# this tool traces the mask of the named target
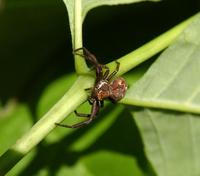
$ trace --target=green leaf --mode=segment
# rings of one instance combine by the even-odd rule
[[[89,155],[82,160],[87,169],[95,176],[111,176],[109,175],[118,176],[123,176],[121,175],[132,176],[134,175],[139,176],[144,176],[144,174],[138,168],[136,160],[132,157],[128,156],[118,153],[110,151],[98,151],[94,153]]]
[[[8,148],[12,145],[13,145],[16,140],[31,127],[32,123],[32,116],[28,108],[28,106],[18,103],[10,102],[11,103],[6,106],[8,107],[1,107],[0,112],[0,135],[1,133],[0,138],[1,143],[0,148],[0,154],[2,154]],[[9,101],[14,101],[12,100],[11,100]]]
[[[153,168],[158,176],[183,176],[200,175],[199,162],[200,164],[200,141],[200,116],[192,114],[193,113],[200,113],[200,84],[199,80],[200,76],[200,14],[193,22],[180,36],[155,62],[141,79],[133,85],[127,93],[123,102],[133,105],[161,108],[166,109],[175,110],[177,111],[145,109],[138,110],[133,109],[132,113],[139,128],[145,148],[146,154]],[[190,114],[183,112],[192,112]]]
[[[158,176],[185,176],[200,175],[200,149],[200,117],[196,115],[189,114],[177,112],[145,109],[139,111],[133,112],[133,114],[140,130],[143,140],[145,147],[146,154],[150,161]]]
[[[0,154],[4,153],[7,149],[15,143],[17,139],[18,139],[25,133],[30,129],[33,123],[33,116],[28,106],[28,105],[18,102],[14,99],[10,99],[7,103],[7,104],[1,107],[0,108],[0,142],[1,140],[0,149]],[[18,169],[23,171],[23,168],[27,166],[27,165],[30,161],[30,155],[28,155],[28,159],[26,156],[23,164],[19,165]],[[8,161],[12,159],[8,157],[6,162],[10,162]],[[18,175],[16,174],[11,174],[14,175]]]
[[[123,103],[142,106],[176,110],[181,111],[195,113],[200,113],[200,80],[199,82],[200,74],[200,21],[200,14],[194,21],[180,36],[175,43],[168,48],[150,68],[141,80],[131,87],[127,93],[125,98],[123,99]]]

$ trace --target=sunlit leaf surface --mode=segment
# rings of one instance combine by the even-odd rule
[[[147,72],[142,79],[130,88],[123,100],[124,103],[135,105],[168,109],[183,111],[194,113],[200,113],[200,52],[200,15],[194,22],[194,23],[183,32],[176,42],[167,49],[158,59]]]
[[[134,116],[140,130],[143,140],[145,146],[145,150],[148,158],[156,172],[160,176],[185,176],[200,175],[200,167],[199,169],[200,161],[200,116],[191,114],[181,113],[170,111],[163,111],[157,110],[145,109],[133,113]]]
[[[134,104],[139,101],[138,105],[145,106],[162,108],[173,110],[148,109],[142,108],[138,110],[136,109],[132,109],[132,113],[140,130],[143,140],[146,153],[156,173],[160,176],[185,176],[200,175],[200,149],[200,116],[192,113],[200,113],[200,46],[200,17],[194,21],[192,25],[187,28],[175,43],[166,50],[158,59],[147,72],[142,79],[135,84],[128,92],[124,101]],[[190,113],[180,112],[178,111],[189,111]]]

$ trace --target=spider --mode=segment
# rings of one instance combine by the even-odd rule
[[[90,114],[79,113],[75,110],[75,114],[80,117],[84,117],[88,119],[86,120],[81,122],[73,125],[68,125],[56,123],[56,125],[69,128],[77,128],[82,127],[88,124],[94,120],[97,116],[98,112],[99,112],[101,107],[103,107],[104,99],[108,98],[111,102],[115,103],[120,100],[124,97],[127,89],[127,85],[125,81],[122,77],[119,77],[113,80],[112,79],[116,74],[119,70],[120,64],[119,62],[116,62],[116,66],[115,70],[111,73],[108,67],[99,63],[98,62],[95,56],[91,53],[84,47],[83,48],[79,48],[74,51],[74,53],[83,57],[87,60],[94,66],[96,74],[96,78],[95,82],[94,87],[86,89],[84,90],[90,90],[91,94],[88,99],[89,103],[92,105],[91,112]],[[79,53],[80,50],[82,50],[83,54]],[[103,69],[105,69],[105,72],[103,72]]]

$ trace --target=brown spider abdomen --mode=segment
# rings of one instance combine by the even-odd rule
[[[110,94],[109,98],[115,102],[119,101],[120,100],[124,97],[127,90],[127,85],[125,81],[122,77],[118,77],[120,78],[117,78],[110,83],[111,90],[111,94]]]

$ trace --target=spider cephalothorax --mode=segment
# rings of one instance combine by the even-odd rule
[[[79,113],[75,111],[76,115],[81,117],[85,117],[88,119],[84,121],[70,126],[70,125],[57,124],[57,125],[70,128],[78,128],[90,123],[97,115],[100,109],[103,105],[103,101],[107,98],[111,100],[114,103],[122,99],[125,95],[127,89],[127,85],[125,81],[122,77],[119,77],[113,80],[112,79],[116,74],[119,70],[120,64],[119,62],[116,62],[116,69],[111,74],[108,67],[104,65],[98,63],[96,57],[85,48],[84,47],[75,50],[74,53],[83,57],[90,62],[94,66],[96,74],[96,78],[94,88],[90,88],[86,89],[91,91],[91,94],[88,99],[89,103],[92,105],[91,114],[85,114]],[[82,50],[83,54],[79,53],[80,50]],[[103,72],[103,69],[105,69],[105,72]]]

